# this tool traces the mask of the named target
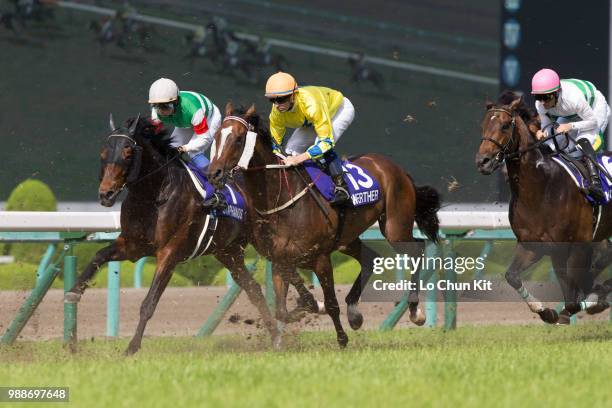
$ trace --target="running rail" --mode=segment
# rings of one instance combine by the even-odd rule
[[[19,232],[101,232],[120,231],[120,211],[108,212],[13,212],[1,211],[0,216],[0,231]],[[509,229],[510,225],[506,211],[439,211],[440,227],[444,230],[467,230],[478,229],[484,230]],[[377,228],[376,224],[370,228]]]

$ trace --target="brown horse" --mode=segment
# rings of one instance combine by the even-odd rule
[[[335,326],[338,342],[342,348],[347,344],[348,338],[342,327],[339,316],[339,308],[334,288],[333,272],[330,255],[336,249],[359,260],[364,266],[346,299],[349,322],[355,330],[361,326],[363,319],[357,308],[359,297],[372,272],[372,261],[376,253],[361,243],[359,235],[377,221],[384,236],[389,243],[414,242],[413,227],[415,221],[430,240],[437,241],[438,227],[437,212],[440,206],[438,193],[431,187],[416,187],[404,170],[384,156],[373,154],[364,155],[353,158],[353,162],[365,169],[378,180],[382,193],[381,199],[374,204],[355,208],[345,208],[343,217],[314,191],[306,194],[306,171],[302,168],[288,169],[270,169],[267,165],[278,165],[279,159],[272,151],[271,136],[253,107],[235,117],[233,106],[228,103],[222,128],[215,138],[217,152],[209,168],[209,179],[219,188],[231,177],[239,163],[245,168],[242,187],[253,211],[249,214],[250,234],[249,240],[259,252],[273,263],[273,277],[276,296],[277,318],[284,319],[286,314],[287,275],[297,267],[314,270],[323,288],[325,307]],[[424,323],[424,315],[418,307],[418,293],[410,292],[410,320],[420,325]],[[418,274],[413,274],[413,280],[418,280]]]
[[[271,316],[261,289],[244,265],[244,249],[247,244],[243,223],[227,216],[207,220],[202,198],[195,188],[183,165],[179,163],[177,152],[164,141],[165,131],[159,135],[147,119],[128,120],[125,127],[115,129],[111,119],[111,132],[101,152],[101,180],[99,188],[100,203],[105,206],[112,206],[120,192],[127,186],[128,193],[121,206],[121,234],[114,242],[99,251],[78,278],[76,284],[66,295],[66,302],[78,302],[90,280],[103,264],[109,261],[136,260],[145,256],[156,256],[157,266],[152,284],[141,306],[139,323],[135,334],[126,350],[126,354],[133,354],[139,349],[146,324],[151,317],[176,265],[195,256],[212,254],[230,271],[233,278],[247,294],[250,300],[257,308],[276,345],[279,341],[279,332]],[[216,229],[208,230],[205,225],[215,225]],[[209,231],[201,237],[204,230]]]
[[[482,124],[482,137],[476,157],[477,168],[483,175],[489,175],[506,162],[511,193],[509,216],[512,229],[518,240],[514,258],[505,275],[507,281],[527,303],[532,312],[537,313],[547,323],[568,323],[571,315],[584,308],[590,313],[601,312],[607,305],[602,298],[587,296],[592,291],[593,277],[590,271],[593,247],[590,242],[606,239],[612,232],[612,214],[610,204],[602,208],[598,223],[592,206],[575,185],[568,174],[539,149],[542,144],[536,141],[534,133],[538,126],[536,118],[520,97],[508,104],[488,105]],[[567,305],[559,316],[555,310],[547,308],[525,289],[519,275],[545,255],[550,255]]]

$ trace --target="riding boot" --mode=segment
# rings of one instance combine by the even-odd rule
[[[212,196],[204,201],[204,209],[216,209],[222,211],[227,207],[227,203],[224,196],[219,191],[215,191]],[[200,153],[191,158],[191,162],[195,165],[199,172],[205,177],[207,173],[208,167],[210,163],[204,154]]]
[[[589,182],[588,193],[595,201],[601,201],[605,197],[603,191],[601,181],[596,164],[596,155],[589,141],[585,139],[581,139],[576,143],[581,147],[583,154],[583,160],[587,168],[589,175]]]
[[[329,163],[329,172],[335,185],[334,196],[330,202],[331,206],[340,206],[348,204],[350,200],[350,195],[348,191],[348,188],[344,179],[343,174],[342,164],[340,158],[334,155],[333,159]]]

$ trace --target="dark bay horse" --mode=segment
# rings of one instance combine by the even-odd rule
[[[536,118],[520,97],[510,103],[497,105],[489,104],[482,125],[482,139],[475,159],[478,170],[487,176],[506,162],[511,193],[509,212],[510,223],[518,242],[513,260],[505,275],[507,281],[527,303],[532,312],[538,313],[542,320],[549,323],[569,323],[569,317],[583,308],[589,313],[601,312],[607,305],[602,297],[590,297],[594,278],[590,271],[593,248],[592,242],[607,239],[612,232],[612,208],[609,204],[601,208],[598,214],[563,169],[540,150],[534,134],[539,125]],[[545,254],[550,256],[567,305],[559,316],[555,310],[546,307],[523,287],[520,274],[541,259]]]
[[[249,218],[251,236],[249,240],[261,254],[272,262],[277,312],[277,318],[282,320],[286,313],[287,275],[297,267],[314,270],[323,288],[325,307],[334,324],[339,345],[343,348],[349,342],[341,324],[330,256],[334,250],[338,250],[360,261],[363,266],[359,275],[346,299],[349,323],[354,330],[361,326],[363,318],[357,307],[363,288],[372,272],[372,259],[378,255],[362,243],[358,236],[377,221],[384,236],[389,243],[414,242],[413,227],[415,221],[429,239],[436,241],[439,228],[437,214],[440,205],[439,194],[429,186],[417,187],[403,169],[382,155],[370,154],[356,157],[352,161],[370,172],[378,180],[383,197],[374,204],[345,210],[344,221],[340,222],[339,213],[314,191],[306,194],[306,172],[303,168],[287,169],[271,169],[266,166],[279,164],[279,158],[272,152],[271,135],[252,105],[246,112],[234,114],[233,105],[227,104],[222,128],[215,138],[217,149],[209,169],[209,178],[219,189],[240,164],[244,170],[243,189],[252,209]],[[410,292],[410,319],[419,326],[426,321],[418,304],[418,293]],[[418,281],[418,273],[411,276]],[[421,252],[423,244],[418,245]]]
[[[163,141],[165,133],[158,134],[155,127],[148,120],[138,118],[127,122],[125,127],[115,128],[111,121],[111,132],[101,152],[101,170],[99,190],[100,203],[105,206],[112,206],[120,192],[127,186],[128,193],[121,207],[121,234],[114,242],[99,251],[78,278],[75,285],[66,296],[66,302],[78,302],[93,275],[107,262],[127,260],[135,261],[146,256],[154,256],[158,263],[151,286],[141,306],[140,317],[136,332],[125,353],[133,355],[140,347],[145,327],[170,279],[174,268],[178,263],[196,256],[212,254],[230,271],[233,278],[247,294],[250,300],[257,308],[275,344],[279,343],[279,332],[271,316],[261,289],[244,265],[244,249],[247,244],[243,223],[228,217],[219,217],[211,239],[205,224],[212,225],[215,221],[206,217],[201,198],[184,167],[179,161],[176,151],[168,147],[168,142]]]

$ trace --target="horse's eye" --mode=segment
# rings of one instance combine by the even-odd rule
[[[506,123],[502,126],[502,130],[508,130],[510,128],[510,124]]]

